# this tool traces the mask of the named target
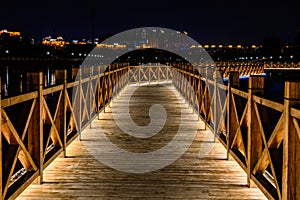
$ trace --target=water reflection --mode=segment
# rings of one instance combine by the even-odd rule
[[[78,67],[76,66],[67,66],[63,67],[59,66],[60,67],[54,66],[18,66],[4,65],[0,66],[1,86],[1,88],[2,98],[6,98],[11,96],[15,96],[24,93],[29,92],[29,87],[27,87],[31,84],[29,80],[27,80],[28,74],[34,72],[36,73],[41,72],[43,73],[43,84],[44,88],[50,87],[56,84],[55,74],[55,70],[59,69],[63,69],[72,70],[73,67]]]
[[[44,76],[44,87],[48,87],[54,85],[55,85],[55,70],[52,69],[54,68],[47,67],[46,75],[45,73]]]

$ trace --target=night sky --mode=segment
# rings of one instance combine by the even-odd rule
[[[0,29],[5,28],[12,30],[21,31],[23,35],[38,39],[54,33],[56,36],[60,35],[67,39],[91,38],[92,10],[94,10],[95,32],[95,36],[109,33],[113,34],[134,28],[150,26],[161,27],[173,29],[180,31],[187,31],[189,35],[201,44],[240,44],[246,44],[257,43],[267,36],[278,37],[285,43],[292,42],[298,30],[300,30],[300,4],[299,0],[261,0],[243,1],[231,0],[223,1],[217,0],[195,1],[187,0],[176,2],[168,0],[163,0],[118,1],[81,1],[77,2],[68,0],[36,1],[10,1],[6,0],[1,2],[0,6]]]

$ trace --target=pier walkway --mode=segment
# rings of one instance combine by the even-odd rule
[[[23,191],[17,199],[91,199],[232,199],[267,199],[256,186],[248,188],[247,183],[247,175],[237,162],[232,159],[227,160],[227,150],[220,142],[213,143],[213,134],[205,128],[205,124],[193,111],[179,94],[175,87],[169,83],[162,84],[151,84],[137,87],[133,85],[126,86],[118,96],[114,98],[111,104],[105,108],[105,112],[100,113],[98,118],[93,120],[91,126],[84,129],[81,135],[81,141],[75,140],[67,147],[65,159],[62,153],[43,172],[43,184],[33,183]],[[105,165],[98,158],[107,147],[107,143],[103,136],[108,138],[115,145],[127,151],[142,154],[156,151],[169,144],[175,138],[182,125],[186,137],[179,137],[179,144],[184,145],[196,124],[197,132],[191,144],[181,157],[169,165],[160,169],[143,173],[131,173],[125,171],[136,166],[121,166],[129,163],[118,160],[113,153],[105,153],[106,157],[111,155],[110,159],[115,161],[121,170],[114,169]],[[151,121],[149,115],[149,108],[156,104],[162,105],[166,112],[167,116],[164,127],[156,134],[149,138],[135,137],[125,133],[116,124],[113,113],[115,108],[115,115],[123,116],[127,106],[126,102],[129,102],[129,113],[135,123],[140,126],[147,126]],[[125,117],[120,117],[118,124],[127,123]],[[209,150],[205,155],[201,153],[205,148]],[[189,119],[187,123],[183,123],[181,119]],[[164,155],[160,159],[168,159],[168,156]],[[158,159],[152,162],[159,162]]]

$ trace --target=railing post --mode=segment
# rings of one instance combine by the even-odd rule
[[[210,66],[209,66],[207,67],[206,68],[206,78],[205,82],[207,89],[206,94],[204,94],[205,112],[205,122],[208,123],[209,123],[209,115],[210,109],[209,109],[212,104],[212,98],[211,100],[212,94],[210,92],[209,81],[207,80],[212,80],[213,74],[213,73]]]
[[[107,87],[108,91],[108,100],[107,104],[109,108],[110,106],[110,102],[112,98],[113,87],[112,82],[113,73],[110,71],[114,71],[112,69],[112,65],[109,65],[108,81]]]
[[[39,148],[40,156],[39,162],[40,176],[39,182],[40,184],[43,183],[43,175],[44,165],[43,167],[44,162],[44,158],[43,135],[43,119],[42,121],[43,113],[43,73],[41,72],[39,72],[38,77],[39,75],[38,84],[38,93],[39,111],[39,131],[40,144]]]
[[[238,87],[239,85],[239,72],[235,71],[230,71],[228,77],[228,81],[227,106],[227,132],[226,136],[227,144],[227,159],[231,158],[230,157],[230,149],[232,142],[234,138],[234,134],[235,134],[233,130],[233,125],[234,121],[232,119],[234,115],[234,110],[232,102],[232,95],[231,88],[234,87]]]
[[[169,80],[169,74],[171,71],[171,67],[167,61],[166,66],[166,75],[167,83]]]
[[[159,62],[157,66],[158,76],[158,83],[160,83],[160,79],[161,77],[160,76],[161,72],[160,74],[161,67],[160,69],[160,64]]]
[[[38,95],[36,104],[33,112],[31,121],[28,128],[28,144],[30,144],[28,148],[29,152],[32,156],[37,162],[37,164],[39,171],[39,177],[37,180],[39,184],[42,184],[43,180],[44,149],[43,140],[43,85],[43,74],[44,73],[41,72],[37,73],[27,73],[27,85],[28,89],[38,91]]]
[[[200,67],[198,67],[199,74],[198,78],[198,82],[196,83],[198,83],[196,87],[197,87],[197,103],[196,101],[197,105],[198,119],[199,121],[201,113],[202,95],[202,85],[201,78],[202,74],[200,72]]]
[[[152,67],[149,62],[148,71],[148,81],[149,83],[148,82],[149,86],[151,82],[151,77],[150,70]]]
[[[183,74],[182,78],[183,76],[184,83],[182,91],[183,96],[184,96],[185,103],[186,105],[187,103],[189,108],[188,99],[187,92],[188,78],[186,74],[187,70],[187,64],[183,64],[182,62],[182,64],[183,68],[182,66],[183,71],[182,76]]]
[[[300,199],[300,186],[299,173],[300,162],[299,149],[299,142],[300,138],[297,138],[297,131],[293,124],[293,121],[291,117],[290,110],[293,105],[300,103],[300,82],[290,82],[285,82],[284,102],[285,122],[284,128],[283,151],[283,158],[282,181],[282,200],[293,200]]]
[[[91,123],[92,125],[92,91],[93,93],[92,88],[92,84],[93,68],[92,70],[93,66],[89,66],[89,86],[88,88],[89,92],[88,90],[89,97],[88,95],[89,99],[88,98],[89,102],[88,100],[89,108],[89,127],[92,128]]]
[[[251,172],[254,167],[255,164],[258,160],[262,150],[262,141],[261,137],[259,124],[255,122],[256,120],[255,110],[253,104],[253,95],[256,94],[263,94],[264,90],[264,77],[259,75],[250,75],[248,88],[247,119],[247,123],[248,121],[247,128],[248,126],[247,143],[247,183],[249,187],[252,187],[251,180]]]
[[[218,130],[217,132],[218,125],[217,118],[218,120],[217,114],[218,110],[217,109],[217,80],[218,82],[217,77],[218,70],[216,67],[214,73],[213,71],[214,86],[213,97],[214,95],[213,102],[213,119],[214,125],[213,129],[214,133],[214,142],[216,142],[217,138],[217,134]]]
[[[81,141],[81,137],[82,121],[82,107],[81,109],[82,103],[82,67],[80,67],[78,71],[78,75],[76,76],[79,76],[79,84],[78,86],[79,92],[78,96],[79,94],[79,100],[78,98],[79,102],[78,101],[79,105],[78,108],[79,110],[79,120],[78,127],[79,125],[78,130],[79,128],[78,133],[78,137],[79,141]]]
[[[101,69],[99,64],[97,67],[98,68],[97,71],[98,69],[97,73],[98,77],[97,75],[96,87],[97,91],[96,89],[97,95],[96,93],[97,97],[97,101],[96,104],[97,108],[96,111],[99,117],[100,99],[100,77]]]
[[[192,106],[191,101],[191,92],[192,82],[192,78],[190,74],[187,74],[188,84],[186,86],[186,92],[188,104],[188,107],[191,107]],[[190,73],[189,67],[190,68],[188,64],[186,72]]]
[[[138,85],[140,85],[141,77],[140,78],[141,73],[141,69],[142,65],[139,64],[138,69]]]
[[[127,85],[129,85],[130,81],[130,72],[131,74],[130,70],[131,72],[130,67],[128,64],[127,69]]]
[[[58,128],[60,135],[62,132],[63,140],[63,147],[64,157],[66,157],[67,131],[66,112],[67,114],[67,103],[66,99],[67,91],[67,70],[57,70],[55,71],[56,83],[59,84],[63,84],[62,99],[62,109],[60,113],[59,111],[58,118],[59,116],[58,120],[58,121],[62,120],[63,122],[61,127],[61,123]],[[59,119],[59,118],[63,118],[61,119]]]
[[[196,103],[197,90],[196,86],[197,88],[196,84],[196,80],[195,73],[196,75],[195,69],[196,71],[195,67],[197,66],[192,65],[193,72],[192,79],[192,87],[193,103],[193,109],[194,111],[197,110]]]
[[[2,200],[3,198],[3,183],[2,185],[3,181],[3,167],[2,162],[3,164],[2,159],[3,159],[2,140],[2,122],[1,122],[0,127],[0,184],[1,182],[0,187],[0,199]],[[0,79],[0,108],[1,110],[2,108],[1,101],[2,87],[1,76]],[[1,121],[2,121],[2,112],[0,109],[0,117]]]

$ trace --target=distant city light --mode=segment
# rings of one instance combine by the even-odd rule
[[[82,56],[81,52],[80,54],[79,52],[79,56]]]
[[[9,50],[6,50],[5,53],[8,54],[9,52]]]
[[[273,56],[270,56],[270,59],[273,59]]]
[[[74,53],[71,53],[72,56],[74,56]]]
[[[49,50],[48,52],[46,52],[47,55],[51,55],[50,54]]]
[[[294,56],[292,55],[290,57],[292,60]]]
[[[279,56],[279,59],[282,59],[282,56]]]

